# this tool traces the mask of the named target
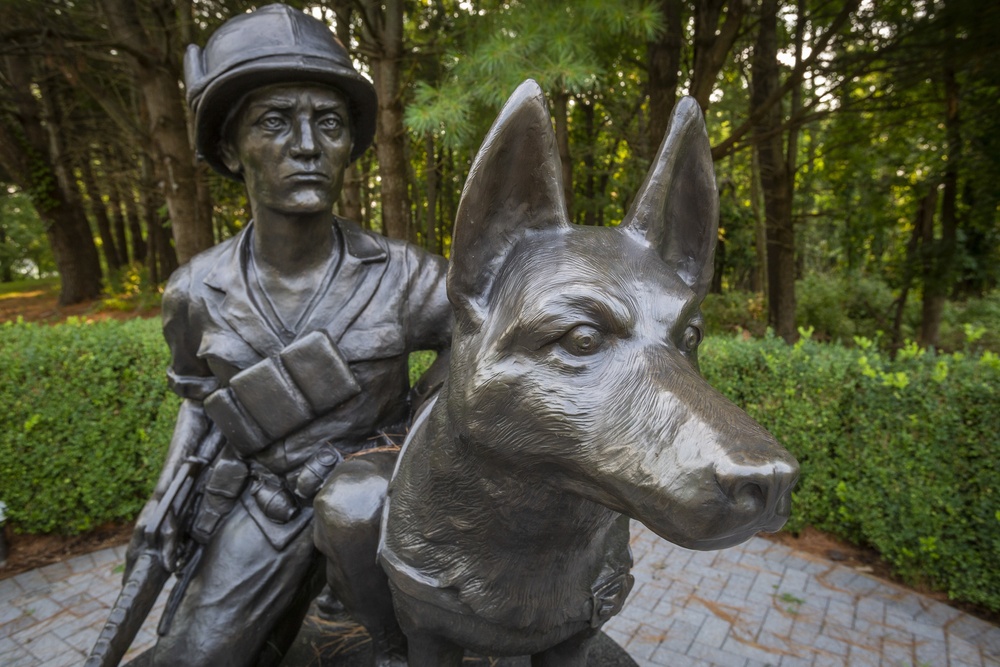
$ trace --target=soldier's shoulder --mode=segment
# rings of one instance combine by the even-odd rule
[[[379,263],[387,261],[391,270],[414,273],[423,273],[428,271],[441,272],[447,270],[447,260],[441,256],[431,253],[408,241],[388,238],[375,232],[364,229],[354,222],[338,218],[338,223],[343,234],[349,253],[367,263]]]
[[[236,251],[239,235],[226,240],[199,253],[186,263],[178,268],[170,277],[164,290],[164,303],[188,301],[194,292],[199,291],[209,276],[225,264],[229,263],[230,256]]]

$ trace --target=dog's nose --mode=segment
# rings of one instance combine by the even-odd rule
[[[798,464],[789,454],[761,463],[736,463],[728,459],[715,463],[715,476],[717,484],[730,501],[735,512],[747,517],[756,517],[761,529],[770,532],[780,529],[789,517],[791,506],[791,490],[798,479]]]

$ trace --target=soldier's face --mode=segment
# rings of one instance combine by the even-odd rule
[[[285,214],[309,214],[330,212],[340,194],[352,147],[349,108],[346,98],[336,90],[317,84],[281,84],[262,88],[249,94],[235,120],[222,152],[228,168],[242,174],[255,215],[259,215],[261,207]]]

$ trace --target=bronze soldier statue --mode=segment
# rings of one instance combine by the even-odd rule
[[[230,19],[215,32],[203,49],[190,45],[184,64],[199,153],[217,172],[245,183],[254,220],[237,235],[194,258],[171,277],[163,298],[164,333],[173,357],[168,375],[171,388],[184,399],[161,479],[135,530],[123,599],[173,571],[179,578],[163,619],[152,665],[276,665],[292,642],[310,602],[324,583],[323,560],[313,543],[312,502],[317,490],[343,456],[385,443],[385,434],[405,432],[409,411],[408,352],[421,349],[445,350],[451,341],[451,316],[445,290],[446,261],[404,242],[385,239],[331,213],[341,191],[346,167],[372,144],[378,104],[373,86],[355,70],[346,51],[323,22],[276,3]],[[105,650],[117,618],[114,612],[94,654]]]

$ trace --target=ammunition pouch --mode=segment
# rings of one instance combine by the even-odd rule
[[[274,442],[300,429],[359,393],[361,389],[346,360],[324,331],[314,331],[296,341],[280,352],[242,371],[233,377],[229,386],[214,391],[204,402],[205,412],[226,436],[227,440],[241,456],[250,457]]]
[[[199,507],[190,530],[192,537],[199,543],[206,544],[222,520],[233,508],[245,487],[249,474],[249,468],[246,462],[233,458],[220,458],[213,467],[209,475]]]

